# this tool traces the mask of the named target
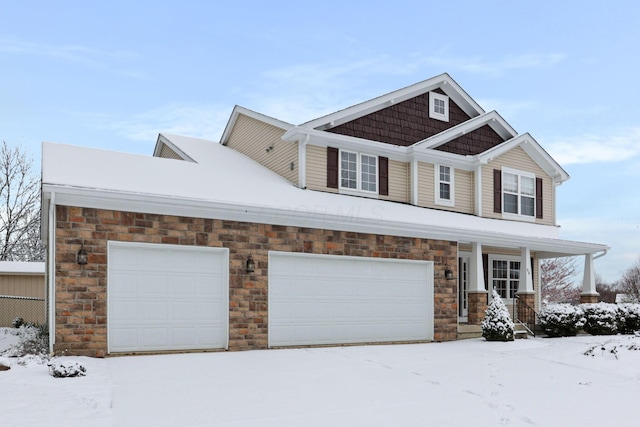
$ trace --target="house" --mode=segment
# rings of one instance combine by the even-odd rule
[[[0,327],[12,327],[14,318],[20,317],[26,322],[41,324],[45,323],[46,315],[45,297],[46,293],[45,262],[32,262],[0,261]]]
[[[47,143],[43,143],[43,238],[48,244],[49,319],[53,352],[95,356],[120,353],[225,349],[234,350],[295,346],[456,340],[460,326],[480,324],[491,290],[495,289],[510,305],[517,293],[522,308],[540,306],[539,261],[544,258],[580,255],[584,258],[583,301],[596,301],[593,261],[608,251],[607,245],[561,240],[556,219],[556,188],[570,177],[529,133],[519,134],[495,111],[486,112],[446,73],[297,126],[238,106],[234,108],[220,142],[160,134],[152,157]]]

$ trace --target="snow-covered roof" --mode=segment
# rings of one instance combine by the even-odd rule
[[[529,246],[533,250],[575,254],[594,253],[608,249],[603,245],[560,240],[557,227],[521,222],[497,220],[385,201],[302,189],[237,151],[213,141],[163,134],[165,138],[195,161],[191,162],[43,142],[42,171],[44,201],[48,201],[54,193],[56,204],[241,221],[404,236],[463,241],[480,241],[484,244],[511,247]]]
[[[30,262],[8,261],[0,261],[0,274],[5,275],[45,275],[45,262]]]

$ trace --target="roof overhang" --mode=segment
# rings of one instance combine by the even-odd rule
[[[473,131],[485,125],[489,126],[505,141],[511,139],[518,134],[495,110],[490,112],[480,115],[439,133],[416,143],[413,146],[417,148],[426,148],[433,149]]]
[[[538,237],[557,235],[557,227],[529,224],[523,224],[440,211],[412,206],[391,204],[387,205],[390,209],[419,209],[425,216],[436,214],[430,224],[424,221],[412,222],[392,219],[395,215],[382,219],[376,205],[370,205],[372,215],[366,216],[353,214],[360,208],[346,204],[344,209],[332,212],[307,206],[264,206],[247,203],[228,203],[213,201],[97,189],[43,184],[43,192],[46,196],[55,193],[55,203],[62,205],[195,217],[288,226],[293,226],[418,238],[424,238],[463,242],[479,242],[483,245],[510,248],[527,247],[548,257],[593,254],[606,251],[610,248],[605,245],[564,240],[554,237]],[[445,214],[458,218],[450,223],[459,224],[474,224],[467,228],[460,226],[443,226],[438,217]],[[324,196],[344,198],[347,204],[355,197],[315,192]],[[508,232],[527,227],[526,235]],[[380,201],[368,200],[364,203],[375,203]],[[308,192],[312,190],[297,189]]]
[[[467,114],[472,118],[484,113],[484,111],[453,79],[449,74],[445,73],[440,75],[361,103],[322,117],[304,123],[299,126],[310,129],[325,130],[364,116],[439,88]]]
[[[553,179],[555,183],[561,183],[567,181],[570,177],[566,171],[551,157],[529,133],[526,133],[507,141],[480,154],[475,157],[478,162],[482,164],[486,164],[490,161],[511,150],[516,147],[520,147]]]
[[[264,122],[281,129],[285,131],[291,129],[294,125],[257,112],[237,105],[235,105],[229,120],[226,125],[220,141],[221,145],[227,145],[229,138],[238,118],[240,114],[250,117],[259,121]]]

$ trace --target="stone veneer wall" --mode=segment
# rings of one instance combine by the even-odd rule
[[[445,266],[457,267],[457,243],[453,242],[328,230],[263,224],[62,206],[56,206],[56,300],[55,353],[104,357],[107,351],[107,241],[117,241],[219,247],[227,247],[230,253],[229,280],[229,350],[262,349],[267,348],[267,322],[268,250],[296,252],[434,261],[434,337],[436,341],[455,340],[457,331],[457,281],[444,279]],[[76,263],[76,255],[82,243],[88,253],[88,265],[81,266]],[[250,253],[256,262],[255,272],[249,275],[244,272],[246,260]]]

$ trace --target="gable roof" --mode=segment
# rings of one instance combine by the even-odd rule
[[[542,147],[528,132],[503,143],[484,152],[477,156],[479,162],[485,164],[503,154],[519,146],[550,176],[557,182],[561,183],[568,180],[570,176]]]
[[[507,140],[516,137],[517,133],[494,109],[493,111],[476,116],[467,121],[445,130],[431,137],[425,139],[414,144],[414,148],[424,148],[433,149],[445,144],[452,140],[475,130],[485,125],[490,126],[503,140]]]
[[[463,110],[468,115],[472,118],[484,113],[484,110],[446,73],[439,75],[412,85],[389,93],[307,122],[300,125],[300,127],[321,130],[325,130],[342,124],[383,109],[389,106],[415,97],[421,95],[439,88]]]
[[[264,122],[288,132],[294,125],[249,109],[236,105],[233,110],[229,120],[226,125],[220,141],[221,145],[227,145],[229,139],[239,115],[242,114],[262,122]]]

